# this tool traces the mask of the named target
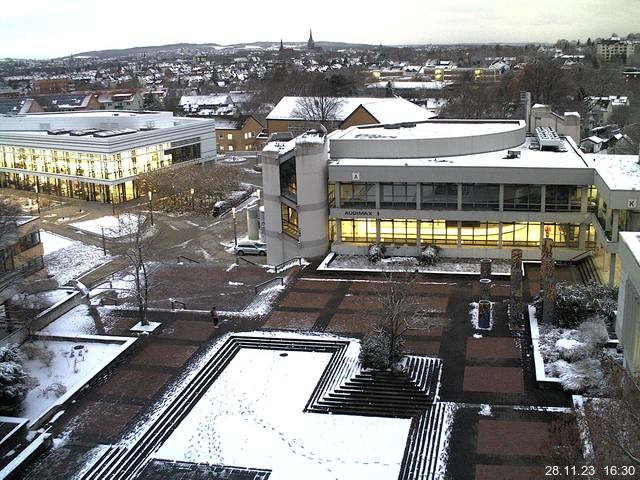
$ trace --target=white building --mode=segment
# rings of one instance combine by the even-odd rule
[[[168,112],[84,111],[78,112],[42,113],[22,115],[0,115],[0,186],[110,203],[130,200],[138,196],[137,178],[140,173],[184,162],[201,163],[216,159],[215,123],[209,120],[175,117]]]
[[[620,236],[619,253],[622,266],[619,283],[618,306],[616,329],[616,334],[620,342],[624,347],[625,355],[624,359],[625,365],[633,375],[640,372],[640,232],[623,232]]]
[[[317,133],[308,133],[289,142],[268,144],[262,154],[265,213],[269,263],[276,264],[296,256],[320,256],[330,251],[342,254],[364,254],[371,243],[385,244],[390,255],[417,255],[424,245],[433,244],[440,246],[445,257],[508,258],[513,247],[522,248],[526,259],[539,259],[541,242],[546,236],[554,239],[557,260],[569,260],[588,250],[594,251],[601,274],[613,284],[616,278],[618,231],[640,230],[640,167],[635,156],[585,155],[570,137],[559,136],[550,128],[538,128],[535,135],[527,135],[525,121],[449,120],[430,120],[416,123],[358,126],[334,132],[327,137]]]

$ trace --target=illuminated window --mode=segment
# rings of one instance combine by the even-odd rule
[[[394,219],[392,220],[380,220],[380,239],[381,243],[401,245],[415,245],[417,241],[417,220]]]
[[[499,238],[499,223],[479,222],[462,222],[461,233],[461,242],[463,246],[471,246],[475,245],[484,246],[497,246]]]
[[[578,248],[579,242],[579,224],[545,224],[544,229],[544,236],[553,240],[555,246],[559,247],[574,248]]]
[[[227,140],[233,140],[233,134],[229,133],[228,135],[227,133]]]
[[[372,219],[343,219],[341,222],[341,241],[347,243],[376,243],[376,220]]]
[[[453,245],[457,244],[458,233],[457,222],[446,222],[443,220],[422,220],[420,223],[420,230],[421,244]]]
[[[502,223],[502,240],[504,246],[512,246],[535,247],[540,246],[540,230],[541,226],[539,222],[523,222],[519,223]]]
[[[298,215],[296,210],[281,202],[281,208],[282,230],[284,233],[297,239],[299,235]]]

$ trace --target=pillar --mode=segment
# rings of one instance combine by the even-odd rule
[[[486,300],[480,300],[478,307],[478,327],[484,329],[491,329],[491,324],[490,320],[491,318],[491,302]]]
[[[490,301],[491,299],[491,293],[490,293],[492,282],[490,279],[486,278],[481,278],[480,281],[480,296],[481,300],[485,300]]]
[[[259,214],[258,205],[247,208],[246,212],[247,224],[247,235],[249,240],[259,240]]]
[[[480,275],[481,279],[489,279],[491,278],[492,268],[492,260],[490,259],[485,258],[480,260]]]
[[[511,254],[510,287],[510,315],[512,319],[520,320],[522,316],[523,310],[522,295],[523,297],[523,284],[522,265],[523,251],[520,249],[512,249]]]
[[[614,286],[615,282],[616,259],[616,254],[611,252],[610,256],[609,273],[609,278],[608,282],[609,286]]]
[[[544,238],[542,243],[541,256],[541,274],[540,278],[541,288],[544,291],[549,284],[553,283],[554,273],[553,246],[553,241],[549,238]]]

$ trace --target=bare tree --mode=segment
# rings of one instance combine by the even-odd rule
[[[240,190],[240,170],[234,166],[221,164],[210,166],[196,164],[156,170],[141,174],[139,178],[141,195],[146,195],[150,190],[154,196],[154,207],[166,211],[193,211],[201,213],[210,213],[213,205],[217,201],[226,200],[233,191]]]
[[[138,309],[140,322],[143,326],[150,325],[147,316],[150,292],[152,285],[151,280],[153,275],[151,260],[157,238],[154,234],[150,221],[142,212],[138,212],[119,216],[118,236],[114,242],[113,251],[126,259],[133,271],[134,281],[133,291]]]
[[[428,332],[434,327],[440,324],[439,320],[428,313],[426,307],[415,294],[417,283],[417,276],[395,280],[392,273],[385,273],[385,279],[380,285],[375,296],[377,303],[381,306],[382,319],[374,329],[363,340],[360,358],[364,368],[389,369],[400,361],[404,353],[404,335],[410,331]]]
[[[344,99],[337,97],[317,95],[319,96],[304,96],[297,99],[295,108],[292,113],[293,117],[302,119],[311,122],[319,122],[330,131],[334,129],[339,118],[339,115],[344,104]]]
[[[19,272],[15,271],[12,260],[14,247],[17,240],[16,232],[17,230],[17,219],[22,213],[20,206],[10,199],[4,198],[0,200],[0,305],[4,306],[3,310],[6,321],[6,327],[9,332],[13,331],[15,327],[14,322],[14,307],[8,308],[4,302],[16,292],[16,288],[21,284],[23,279]]]

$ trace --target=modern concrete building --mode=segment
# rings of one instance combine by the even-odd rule
[[[183,162],[201,163],[216,159],[215,122],[211,120],[175,117],[169,112],[85,111],[77,112],[43,113],[23,115],[0,115],[0,186],[107,203],[130,200],[138,196],[137,177],[141,173]]]
[[[634,56],[635,46],[633,42],[616,37],[610,37],[610,38],[599,41],[595,46],[597,56],[600,61],[607,63],[613,60],[620,60],[626,63],[630,57]]]
[[[622,267],[620,275],[616,329],[616,335],[623,346],[625,354],[624,358],[625,366],[633,374],[640,374],[640,232],[624,232],[620,234],[621,240],[619,246],[619,251]]]
[[[525,121],[449,120],[431,120],[417,123],[358,126],[334,132],[325,138],[316,133],[308,133],[289,142],[268,144],[262,154],[268,253],[268,263],[276,264],[295,256],[318,256],[330,251],[342,254],[365,254],[370,243],[385,244],[389,255],[417,255],[426,244],[439,245],[444,256],[472,258],[509,258],[512,247],[522,248],[526,259],[539,259],[541,242],[546,237],[554,239],[556,259],[569,260],[589,250],[594,252],[601,275],[613,284],[616,278],[618,231],[640,228],[640,167],[635,156],[586,155],[581,152],[571,138],[560,136],[551,128],[537,127],[535,135],[527,135]]]

